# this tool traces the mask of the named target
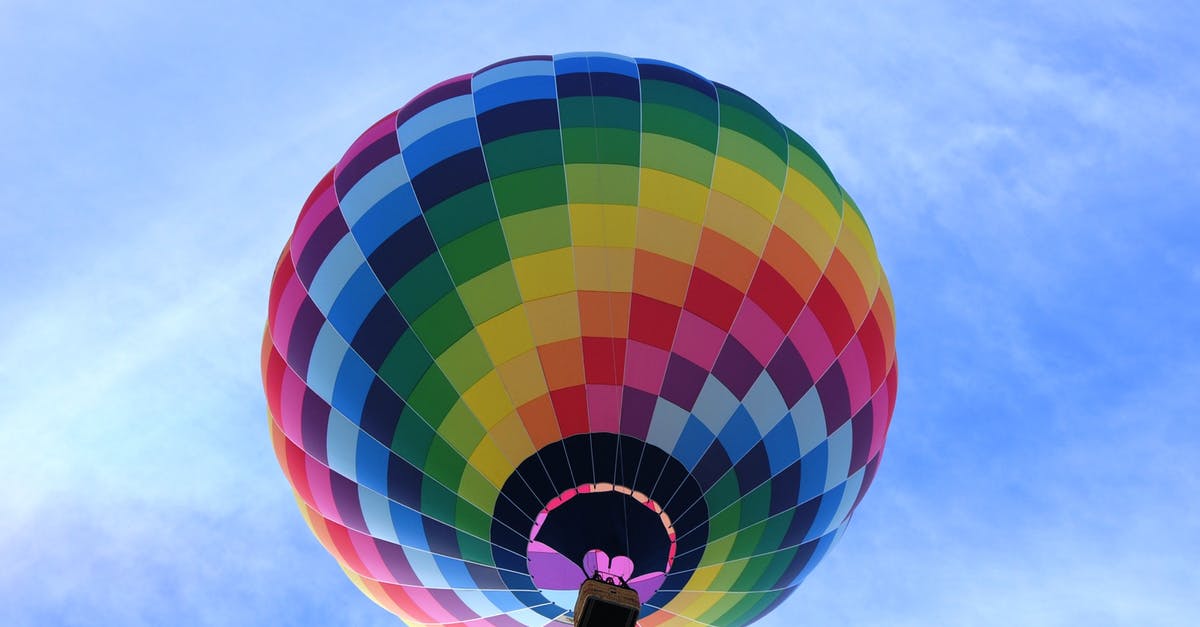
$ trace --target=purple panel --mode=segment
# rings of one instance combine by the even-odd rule
[[[851,419],[852,431],[852,450],[849,473],[852,474],[864,466],[867,462],[871,444],[874,422],[873,402],[869,402]]]
[[[827,429],[827,434],[832,434],[850,418],[851,414],[849,394],[843,372],[839,363],[835,362],[816,385],[824,411]]]
[[[305,296],[298,310],[294,320],[288,342],[286,360],[289,365],[302,380],[306,377],[312,350],[318,333],[324,321],[324,316],[310,298]]]
[[[690,412],[693,407],[708,374],[706,370],[677,354],[672,353],[665,373],[661,396],[667,400]]]
[[[415,573],[400,546],[377,538],[375,543],[384,563],[399,584],[403,585],[416,586],[422,585],[420,579]]]
[[[813,385],[812,377],[802,357],[790,339],[786,339],[765,369],[780,391],[788,407],[793,407]]]
[[[304,245],[295,262],[296,273],[306,288],[310,286],[315,275],[333,247],[347,234],[348,228],[343,216],[340,211],[334,211],[324,218]]]
[[[624,434],[644,441],[647,436],[657,397],[656,395],[625,385],[623,389],[620,431]]]
[[[303,448],[309,455],[323,464],[328,466],[327,451],[327,442],[328,420],[330,412],[330,406],[313,391],[309,388],[305,388],[302,406],[301,424]]]
[[[362,511],[358,496],[358,485],[353,481],[335,472],[330,472],[331,489],[336,507],[344,525],[356,531],[369,535],[369,530],[362,515]]]
[[[471,89],[470,75],[462,75],[450,79],[432,87],[417,96],[397,112],[396,124],[397,128],[422,111],[439,102],[470,93]]]
[[[725,343],[713,367],[713,375],[741,401],[762,371],[762,367],[748,350],[730,335]]]
[[[351,188],[369,172],[383,162],[400,153],[399,140],[393,131],[381,137],[365,147],[337,172],[334,186],[339,202]]]

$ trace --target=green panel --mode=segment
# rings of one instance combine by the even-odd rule
[[[786,174],[787,165],[784,161],[780,160],[774,152],[751,138],[735,131],[724,129],[721,134],[719,154],[722,156],[742,164],[759,174],[769,181],[778,189],[782,190]]]
[[[379,377],[397,394],[402,397],[407,397],[433,362],[418,338],[414,330],[410,328],[402,334],[385,359],[379,370]]]
[[[481,539],[476,538],[463,534],[459,534],[458,540],[460,549],[463,559],[468,561],[490,565],[494,565],[491,549],[491,544]]]
[[[731,563],[723,566],[709,587],[710,590],[728,590],[732,588],[740,575],[739,567],[742,563]],[[713,622],[724,614],[738,602],[740,596],[728,594],[698,617],[701,622]]]
[[[593,97],[595,126],[600,128],[625,129],[636,133],[640,132],[641,122],[641,103],[621,97],[605,96]]]
[[[753,490],[743,497],[739,504],[741,511],[741,522],[740,527],[747,527],[767,518],[770,513],[771,492],[772,482],[766,482]]]
[[[521,257],[560,248],[570,247],[571,237],[569,213],[565,205],[559,205],[535,210],[503,218],[502,222],[510,256],[515,259]]]
[[[718,126],[707,119],[689,111],[669,106],[644,104],[642,133],[654,133],[679,138],[715,154],[717,148]]]
[[[743,571],[738,577],[730,586],[730,591],[748,591],[756,589],[756,585],[770,564],[770,555],[765,555],[752,558],[748,561]]]
[[[736,617],[748,617],[755,616],[764,611],[781,593],[774,591],[764,593],[760,592],[738,595],[739,599],[737,603],[731,608],[727,615],[731,618]]]
[[[595,203],[636,205],[638,196],[639,168],[625,165],[593,164],[566,165],[570,201],[577,203]]]
[[[643,111],[653,106],[657,108],[667,107],[678,110],[691,112],[702,117],[711,124],[716,124],[718,120],[718,104],[712,97],[685,86],[673,82],[654,80],[641,80],[641,96]]]
[[[459,499],[454,492],[444,486],[432,481],[427,478],[422,482],[421,503],[421,513],[450,526],[455,526],[456,505]],[[450,485],[457,485],[456,481]]]
[[[492,521],[491,517],[461,498],[457,501],[456,510],[455,527],[461,531],[478,538],[484,539],[490,537]]]
[[[560,164],[516,173],[499,178],[493,178],[492,184],[499,213],[502,217],[540,208],[567,204],[564,171]]]
[[[795,510],[792,509],[773,516],[766,521],[766,525],[757,547],[755,548],[754,553],[762,553],[773,550],[782,545],[795,514]]]
[[[451,292],[429,307],[424,314],[409,323],[431,355],[439,355],[460,338],[472,329],[473,325],[457,293]]]
[[[493,200],[491,186],[487,183],[482,183],[457,194],[426,210],[425,218],[435,241],[440,247],[489,222],[497,220],[496,206]]]
[[[480,441],[484,438],[486,432],[478,420],[461,400],[455,403],[438,429],[439,436],[446,440],[454,449],[468,455],[475,450]]]
[[[565,130],[573,128],[590,128],[595,126],[593,99],[589,96],[574,96],[558,99],[558,106],[560,126]]]
[[[708,150],[674,137],[650,133],[642,135],[642,150],[641,163],[643,167],[656,169],[683,177],[696,182],[706,187],[710,186],[714,167],[715,155]]]
[[[438,437],[430,426],[410,407],[406,406],[400,415],[397,428],[390,446],[391,450],[403,459],[418,468],[423,468],[433,440]]]
[[[470,317],[477,324],[487,321],[496,315],[512,308],[521,302],[519,289],[510,262],[506,262],[466,282],[458,288],[459,294]]]
[[[720,123],[722,127],[732,129],[750,137],[772,150],[780,160],[787,160],[787,141],[781,124],[760,105],[756,102],[739,93],[718,86],[717,91],[720,102]]]
[[[636,166],[639,161],[640,137],[638,132],[625,129],[601,128],[572,128],[563,130],[563,141],[564,157],[567,164],[578,163],[603,163],[622,164]]]
[[[710,541],[706,547],[697,568],[718,564],[725,561],[725,557],[733,542],[733,538],[727,537],[711,540],[717,537],[712,531],[712,523],[710,522]]]
[[[462,456],[449,445],[445,440],[439,438],[432,441],[426,465],[420,469],[429,477],[445,485],[457,486],[460,482],[466,463]],[[423,502],[425,490],[423,486],[422,495]],[[423,485],[430,482],[426,480]]]
[[[791,547],[764,556],[768,561],[757,583],[758,587],[774,587],[778,585],[789,583],[779,581],[783,576],[790,566],[798,551],[798,547]]]
[[[407,399],[408,405],[418,412],[433,428],[439,426],[450,409],[458,399],[458,395],[444,375],[436,368],[430,368]]]
[[[495,179],[517,172],[547,166],[562,164],[562,140],[557,128],[520,133],[494,141],[484,146],[484,151],[489,177]]]
[[[722,511],[710,519],[709,538],[722,538],[732,543],[734,539],[730,534],[735,534],[740,527],[740,506],[735,504]]]
[[[443,259],[455,283],[460,285],[490,269],[494,268],[508,261],[507,248],[499,220],[487,224],[441,247]]]
[[[454,287],[440,255],[434,254],[427,257],[419,263],[388,290],[388,294],[408,321],[414,320],[427,310],[436,301],[452,291]]]
[[[480,509],[485,512],[491,512],[498,496],[499,490],[494,486],[474,467],[468,465],[463,474],[458,490],[460,495]]]
[[[841,215],[841,201],[843,192],[825,163],[811,146],[803,138],[788,129],[789,149],[789,167],[803,175],[815,185],[838,211]]]
[[[490,358],[477,332],[472,329],[437,358],[436,362],[454,387],[460,393],[466,391],[488,372],[493,368]]]
[[[705,494],[706,504],[710,515],[717,513],[731,505],[740,498],[741,493],[736,474],[731,467]]]
[[[766,521],[761,521],[739,531],[735,543],[731,552],[730,559],[740,559],[752,556],[755,552],[765,531],[767,525]]]

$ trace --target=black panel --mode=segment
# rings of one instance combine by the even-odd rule
[[[574,479],[578,484],[595,483],[596,479],[592,457],[590,438],[586,435],[576,435],[562,441],[566,454],[570,461],[571,471],[574,475]]]
[[[412,184],[422,211],[427,211],[441,202],[457,194],[489,180],[481,147],[474,147],[440,161],[413,177]]]
[[[385,289],[390,288],[420,262],[436,252],[437,248],[423,217],[419,216],[403,226],[385,240],[368,258],[369,264]]]
[[[797,460],[782,471],[772,479],[770,511],[770,515],[775,515],[796,506],[802,479],[802,466],[801,461]]]
[[[796,507],[793,516],[792,520],[781,544],[781,549],[800,544],[809,531],[820,508],[822,497],[816,497]]]
[[[432,552],[456,558],[461,558],[457,537],[457,533],[454,528],[426,516],[422,516],[423,528]]]
[[[601,72],[590,72],[592,95],[598,97],[604,96],[625,98],[634,101],[640,101],[640,82],[636,78],[617,73]]]
[[[690,88],[716,101],[716,94],[715,87],[708,81],[692,73],[674,67],[652,63],[644,63],[638,62],[638,69],[639,75],[643,81],[649,79],[671,82]]]
[[[609,433],[590,433],[597,482],[614,482],[617,457],[617,445],[618,435]]]
[[[559,128],[558,107],[557,99],[538,99],[522,101],[498,107],[479,114],[477,120],[482,143],[487,144],[498,139],[530,131]]]
[[[719,441],[714,440],[692,471],[693,476],[699,484],[702,490],[706,491],[714,485],[732,466],[732,461]]]
[[[375,371],[379,371],[386,358],[408,326],[393,302],[387,295],[383,295],[368,314],[354,336],[351,346],[362,359]]]
[[[405,402],[380,379],[374,379],[368,391],[363,407],[359,426],[366,433],[379,442],[386,446],[390,446],[394,437],[401,413],[405,407]]]
[[[387,486],[388,498],[404,505],[415,511],[420,511],[421,503],[421,485],[424,478],[424,473],[399,457],[391,454],[388,459],[388,471]]]
[[[734,468],[737,475],[740,490],[743,494],[747,494],[752,490],[767,481],[772,475],[765,443],[759,440],[744,457],[735,464]]]

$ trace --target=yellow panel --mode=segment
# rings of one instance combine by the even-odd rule
[[[766,219],[772,219],[776,211],[781,193],[772,183],[753,170],[737,162],[718,156],[714,172],[713,189],[721,192],[746,204]]]
[[[688,581],[687,586],[689,589],[700,590],[708,589],[720,569],[720,564],[716,564],[696,569],[691,577]],[[691,614],[690,605],[686,612]]]
[[[505,457],[492,439],[485,437],[469,458],[469,463],[494,485],[499,487],[511,475],[517,462],[512,462]]]
[[[653,209],[641,208],[639,212],[639,228],[637,234],[637,248],[645,250],[691,265],[695,258],[702,226],[676,216]]]
[[[709,190],[708,188],[688,179],[650,168],[642,168],[639,201],[640,206],[659,210],[697,224],[703,221]]]
[[[547,393],[547,387],[539,356],[536,350],[532,349],[498,366],[497,371],[507,391],[513,405],[519,407],[532,400]]]
[[[575,246],[612,246],[633,247],[635,242],[636,222],[636,207],[624,205],[612,205],[573,203],[570,208],[570,214],[572,241]]]
[[[753,253],[760,253],[765,244],[775,212],[766,218],[738,200],[714,191],[710,199],[710,203],[704,226],[734,241]]]
[[[806,212],[811,213],[831,237],[835,236],[840,227],[841,219],[837,208],[830,204],[829,200],[806,176],[790,168],[787,174],[784,190],[784,197],[792,200]]]
[[[462,401],[471,409],[485,429],[491,429],[503,417],[514,410],[501,380],[495,371],[490,371],[472,387],[462,394]]]
[[[575,291],[567,293],[525,302],[526,314],[530,323],[534,341],[538,346],[566,339],[580,337],[580,315],[577,296]]]
[[[565,293],[575,289],[573,256],[571,248],[562,248],[514,259],[512,263],[522,298],[527,301],[548,296]]]
[[[578,290],[624,292],[632,292],[632,280],[634,252],[632,248],[575,247],[576,281]]]
[[[823,267],[832,252],[837,233],[836,229],[831,233],[810,213],[802,208],[789,198],[785,197],[781,202],[780,210],[774,224],[804,249],[819,267]]]
[[[528,321],[523,305],[518,305],[477,326],[476,329],[493,363],[501,363],[509,360],[517,355],[533,349],[534,345]]]
[[[535,452],[531,440],[519,415],[513,412],[500,421],[489,433],[487,437],[493,439],[500,451],[510,460],[524,460]]]
[[[707,611],[723,598],[725,597],[725,593],[711,592],[703,592],[698,595],[696,599],[687,605],[684,610],[684,613],[689,616],[699,616]]]

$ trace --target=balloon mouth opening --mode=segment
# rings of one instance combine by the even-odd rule
[[[642,492],[615,483],[588,483],[563,491],[547,503],[537,515],[530,530],[527,551],[530,575],[539,589],[576,591],[585,580],[592,579],[636,591],[643,603],[660,588],[674,563],[677,550],[677,538],[674,524],[662,505]]]

